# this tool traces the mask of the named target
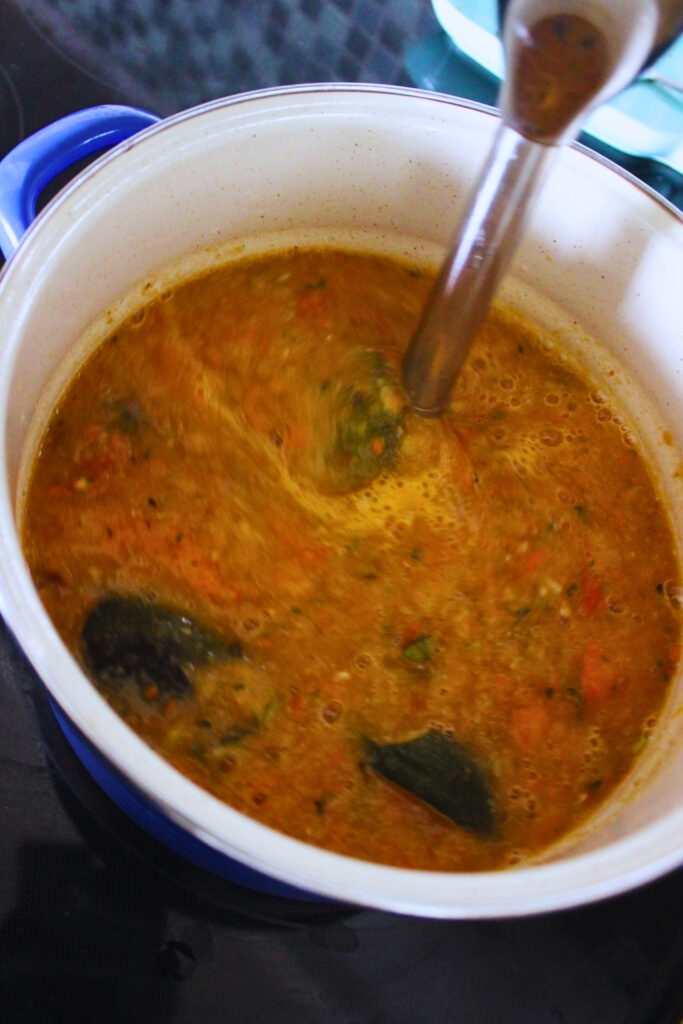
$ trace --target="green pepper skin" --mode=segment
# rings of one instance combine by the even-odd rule
[[[460,743],[450,739],[438,730],[431,730],[416,738],[405,742],[381,745],[365,739],[367,761],[374,770],[388,780],[422,800],[463,828],[482,838],[492,838],[497,831],[498,817],[489,779],[483,769]]]
[[[192,619],[162,606],[149,603],[138,598],[115,595],[102,599],[89,613],[82,631],[82,643],[85,662],[101,685],[116,691],[124,681],[130,680],[142,687],[153,683],[163,695],[186,696],[191,692],[192,684],[186,670],[204,665],[212,661],[244,657],[239,643],[226,644],[213,632],[197,625]]]

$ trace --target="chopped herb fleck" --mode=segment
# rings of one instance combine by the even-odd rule
[[[325,812],[326,808],[330,801],[331,797],[331,793],[325,793],[320,797],[314,800],[314,805],[318,814],[322,816]]]
[[[145,422],[145,418],[139,400],[134,397],[104,403],[106,409],[111,412],[111,427],[126,436],[134,436]]]
[[[254,715],[246,722],[236,724],[225,731],[221,734],[220,741],[222,745],[231,745],[239,742],[246,737],[258,731],[260,724],[258,717]]]
[[[264,709],[262,715],[262,720],[265,725],[272,721],[276,714],[278,709],[279,704],[278,699],[274,698],[269,700]]]
[[[403,647],[402,652],[403,656],[409,661],[417,665],[425,665],[432,659],[434,652],[434,644],[433,637],[428,634],[423,634]]]
[[[323,458],[324,470],[318,482],[327,491],[343,493],[364,487],[394,464],[403,440],[404,430],[405,399],[398,384],[391,376],[382,357],[372,350],[362,350],[354,353],[347,371],[354,374],[351,381],[337,380],[329,395],[327,436],[323,443]]]
[[[574,706],[577,713],[582,714],[585,708],[585,701],[583,696],[577,688],[573,686],[565,687],[565,694],[566,696]]]
[[[647,739],[645,735],[641,734],[631,745],[631,749],[634,754],[640,753],[643,750],[647,743]]]

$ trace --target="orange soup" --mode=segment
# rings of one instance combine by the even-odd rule
[[[123,322],[86,362],[54,411],[33,467],[25,508],[22,542],[36,585],[59,633],[112,706],[141,737],[181,772],[244,813],[301,840],[357,857],[416,869],[463,870],[497,869],[531,858],[570,831],[605,799],[646,744],[679,657],[680,630],[676,600],[679,572],[670,525],[633,430],[607,393],[512,312],[496,308],[480,331],[443,418],[428,421],[411,414],[400,386],[400,363],[433,281],[431,273],[385,257],[324,248],[294,249],[236,260],[176,286]]]

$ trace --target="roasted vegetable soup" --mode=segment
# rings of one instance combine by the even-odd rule
[[[59,632],[117,712],[181,772],[246,814],[291,835],[332,850],[393,865],[445,870],[497,869],[529,858],[575,827],[614,788],[647,742],[678,658],[677,565],[669,523],[631,429],[611,399],[511,311],[495,310],[479,334],[444,418],[429,421],[409,413],[400,385],[400,363],[432,281],[431,274],[379,255],[295,248],[231,262],[162,294],[123,323],[84,364],[51,418],[32,472],[23,525],[24,548],[39,592]]]

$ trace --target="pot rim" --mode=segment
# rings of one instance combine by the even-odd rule
[[[497,107],[467,98],[425,89],[377,83],[322,82],[269,87],[220,97],[175,113],[141,130],[129,139],[108,150],[92,161],[60,190],[40,212],[31,224],[7,262],[7,266],[54,208],[68,201],[72,193],[121,153],[130,151],[150,137],[200,115],[246,103],[293,95],[356,94],[402,96],[473,110],[500,120],[500,112]],[[575,151],[612,172],[646,195],[683,223],[683,211],[651,186],[619,164],[577,140],[565,148]],[[4,274],[6,266],[0,269],[0,281]]]
[[[81,732],[125,778],[175,822],[205,843],[263,873],[319,895],[398,912],[444,918],[502,917],[560,909],[600,899],[648,882],[683,862],[683,807],[597,850],[545,863],[479,873],[415,871],[366,862],[318,848],[276,831],[245,816],[192,783],[146,745],[112,710],[65,648],[40,602],[21,552],[6,473],[0,475],[0,609],[53,697]],[[145,144],[146,140],[206,113],[289,96],[361,96],[386,95],[464,108],[498,119],[496,108],[456,97],[398,86],[326,83],[270,88],[214,100],[176,114],[146,129],[92,162],[47,205],[29,229],[0,276],[0,301],[33,240],[56,210],[69,203],[74,193],[123,153]],[[578,143],[573,148],[643,192],[683,224],[683,215],[670,202],[628,172]],[[6,409],[16,346],[14,337],[0,352],[0,408]],[[5,451],[5,417],[0,418],[0,447]]]

